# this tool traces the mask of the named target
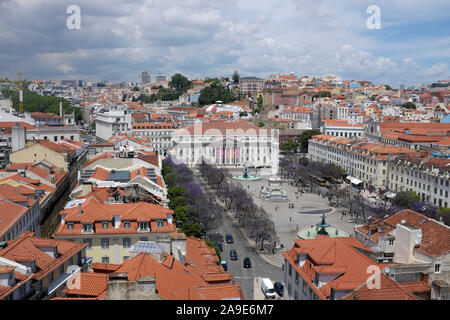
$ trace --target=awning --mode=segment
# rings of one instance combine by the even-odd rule
[[[350,176],[346,176],[348,177],[346,179],[350,181],[352,184],[357,185],[361,184],[363,181],[360,180]]]
[[[361,184],[362,182],[362,181],[353,177],[347,176],[347,178],[346,179],[352,183],[356,185]]]

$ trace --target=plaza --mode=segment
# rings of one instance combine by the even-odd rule
[[[353,235],[353,230],[356,223],[347,216],[342,217],[342,211],[329,206],[328,199],[313,193],[309,193],[309,189],[304,189],[305,193],[298,192],[298,187],[291,185],[287,182],[283,181],[282,188],[288,195],[288,200],[284,201],[275,201],[265,200],[260,197],[260,191],[264,186],[268,185],[269,176],[262,175],[260,180],[256,181],[238,181],[253,198],[255,203],[265,209],[274,223],[279,241],[274,255],[272,252],[264,251],[259,253],[267,261],[280,267],[283,265],[284,259],[279,251],[288,250],[294,245],[294,241],[298,239],[298,231],[304,228],[309,228],[321,222],[322,214],[325,213],[326,221],[333,228],[335,228],[349,235]],[[249,239],[252,245],[256,245],[253,239]],[[230,173],[234,174],[236,170],[230,169]],[[293,203],[294,207],[290,208],[289,203]]]

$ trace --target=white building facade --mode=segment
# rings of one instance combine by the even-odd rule
[[[275,129],[261,129],[246,121],[235,121],[237,122],[198,123],[189,127],[176,130],[173,137],[174,143],[174,147],[171,153],[172,157],[191,167],[200,164],[204,161],[219,166],[224,166],[241,167],[248,166],[272,168],[272,171],[278,170],[279,145],[279,132]]]

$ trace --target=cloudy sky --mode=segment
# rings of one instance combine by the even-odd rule
[[[20,70],[26,79],[69,79],[127,81],[137,82],[139,72],[150,69],[153,79],[156,74],[170,75],[180,72],[192,78],[211,76],[229,76],[236,68],[242,76],[250,75],[265,77],[274,72],[316,76],[335,74],[345,79],[370,80],[380,84],[401,85],[415,85],[450,78],[450,0],[419,1],[411,0],[159,0],[0,0],[0,77],[16,78]],[[70,15],[65,12],[70,5],[77,5],[81,10],[81,29],[69,31],[66,22]],[[371,14],[366,11],[371,4],[379,6],[381,14],[381,29],[368,30],[367,21]]]

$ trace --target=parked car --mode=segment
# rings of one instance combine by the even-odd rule
[[[230,259],[236,261],[234,260],[238,260],[238,258],[237,251],[235,249],[231,249],[233,250],[230,250]]]
[[[222,242],[216,242],[217,245],[221,252],[223,252],[223,247]]]
[[[266,298],[271,299],[275,299],[275,294],[273,285],[270,279],[268,278],[263,278],[261,282],[261,289],[264,294]]]
[[[243,262],[243,267],[246,268],[251,268],[251,260],[247,257],[246,257]]]
[[[228,267],[227,269],[227,262],[225,261],[221,261],[221,266],[223,267],[224,271],[227,271]]]
[[[232,244],[233,242],[233,238],[231,234],[226,234],[226,241],[228,244]]]
[[[284,287],[282,283],[277,281],[277,282],[274,283],[274,289],[277,294],[281,297],[283,297],[284,291]]]

